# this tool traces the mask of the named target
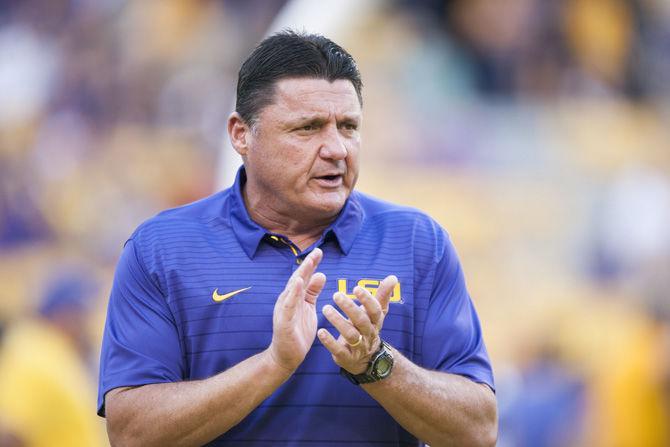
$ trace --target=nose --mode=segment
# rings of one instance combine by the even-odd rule
[[[344,160],[348,154],[348,151],[344,140],[338,130],[336,125],[328,126],[328,127],[324,133],[324,138],[321,144],[319,155],[323,158],[333,160]]]

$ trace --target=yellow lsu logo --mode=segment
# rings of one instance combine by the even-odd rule
[[[372,296],[376,296],[377,291],[381,281],[372,279],[360,279],[356,285],[368,291]],[[353,299],[356,299],[355,295],[348,290],[348,279],[338,279],[338,291]],[[389,302],[398,302],[402,303],[401,290],[400,282],[398,282],[394,288]],[[351,289],[352,291],[355,287],[354,285]]]

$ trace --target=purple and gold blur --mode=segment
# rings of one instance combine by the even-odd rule
[[[331,36],[356,58],[365,84],[359,189],[390,201],[418,207],[432,215],[448,230],[462,260],[468,287],[479,313],[496,377],[500,422],[499,447],[658,447],[670,445],[670,7],[667,0],[368,0],[363,12]],[[292,1],[176,0],[8,0],[0,3],[0,446],[107,445],[103,420],[94,415],[98,350],[114,266],[126,239],[138,224],[163,209],[181,205],[215,192],[223,168],[233,173],[237,165],[219,163],[228,147],[225,122],[233,107],[237,72],[242,61]],[[45,396],[62,396],[58,404],[44,403]]]

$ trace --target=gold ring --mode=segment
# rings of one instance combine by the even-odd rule
[[[347,343],[350,347],[354,347],[358,346],[361,342],[363,337],[362,334],[359,333],[359,337],[357,341],[353,344],[352,344],[347,341]],[[346,339],[345,340],[346,342]]]

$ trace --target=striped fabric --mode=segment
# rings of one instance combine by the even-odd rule
[[[232,188],[189,205],[166,211],[143,223],[126,243],[117,268],[109,304],[101,356],[98,413],[104,415],[104,394],[115,387],[208,378],[267,348],[272,338],[272,306],[292,272],[313,248],[319,246],[325,253],[319,269],[328,279],[316,307],[330,303],[338,288],[349,294],[357,283],[370,288],[390,273],[400,278],[382,332],[382,338],[416,363],[428,368],[462,375],[493,387],[493,377],[477,316],[467,292],[458,258],[443,228],[419,211],[379,201],[359,192],[353,192],[339,216],[319,241],[303,252],[280,234],[269,234],[250,219],[240,193],[246,176],[242,167]],[[328,351],[317,340],[296,373],[250,415],[209,445],[265,446],[269,445],[336,446],[420,445],[418,441],[395,422],[365,391],[342,378]],[[319,310],[319,325],[337,333]],[[218,301],[213,300],[237,291],[232,297]]]

